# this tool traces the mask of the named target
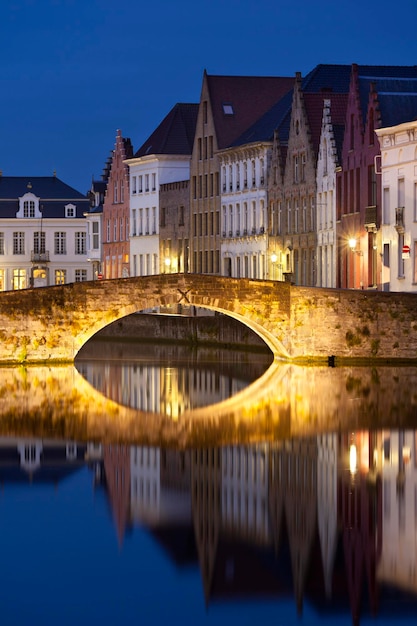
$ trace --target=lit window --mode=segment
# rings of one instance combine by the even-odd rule
[[[223,103],[222,106],[224,115],[234,115],[234,111],[233,106],[231,103]]]
[[[18,269],[13,269],[13,276],[12,278],[13,290],[25,289],[27,285],[26,276],[26,270],[21,268],[16,268]]]
[[[66,282],[66,270],[62,269],[59,269],[55,270],[55,284],[58,285],[65,284]]]

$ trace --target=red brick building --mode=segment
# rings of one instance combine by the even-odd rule
[[[103,251],[102,264],[103,278],[107,279],[125,277],[129,277],[129,167],[123,162],[133,156],[133,148],[129,138],[123,138],[120,130],[118,130],[114,149],[112,155],[107,187],[103,208]]]
[[[337,286],[344,288],[381,288],[381,182],[378,160],[380,153],[380,145],[374,130],[386,124],[386,119],[395,122],[394,117],[401,116],[401,109],[393,102],[398,99],[398,95],[409,90],[410,79],[417,78],[417,66],[360,66],[353,63],[352,67],[342,154],[342,166],[337,176],[337,233],[338,249]],[[385,106],[381,106],[379,95],[383,96]]]

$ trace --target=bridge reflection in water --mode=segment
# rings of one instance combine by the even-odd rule
[[[354,625],[366,614],[381,616],[395,612],[396,624],[401,624],[401,610],[417,612],[416,535],[415,494],[417,490],[416,431],[400,429],[366,430],[345,433],[335,432],[273,442],[191,448],[181,450],[147,445],[126,445],[24,438],[0,438],[0,478],[4,492],[10,493],[11,484],[30,482],[32,493],[30,500],[31,511],[36,509],[35,489],[41,483],[53,480],[56,490],[63,480],[86,467],[92,473],[94,490],[102,489],[111,507],[118,543],[122,544],[126,534],[139,527],[148,529],[168,558],[179,566],[192,563],[198,564],[206,606],[221,599],[227,602],[260,598],[278,601],[271,608],[280,624],[279,603],[292,599],[294,613],[302,614],[306,604],[335,617],[350,613]],[[146,583],[136,578],[122,582],[127,588],[133,583],[137,592]],[[77,518],[77,491],[72,489],[71,508]],[[157,597],[163,602],[165,586],[162,581]],[[40,542],[49,530],[36,528]],[[96,532],[108,540],[109,534]]]
[[[198,376],[198,364],[195,363],[195,378],[186,381],[177,363],[156,370],[156,363],[138,363],[122,366],[108,362],[101,368],[94,363],[97,380],[92,376],[88,362],[82,362],[76,366],[2,368],[0,378],[0,434],[43,436],[73,438],[79,441],[99,440],[105,442],[144,443],[161,446],[191,447],[210,441],[216,445],[260,440],[277,441],[292,436],[377,427],[411,427],[415,425],[417,402],[417,369],[408,367],[304,367],[274,362],[264,374],[251,383],[265,366],[257,362],[259,355],[255,355],[250,366],[242,356],[241,370],[234,361],[229,365],[238,372],[235,377],[212,375],[205,369],[204,380]],[[150,381],[154,387],[153,396],[142,403],[135,396],[135,383]],[[204,381],[205,406],[193,404],[193,399],[201,389]],[[123,397],[112,392],[112,387],[129,390]],[[162,390],[169,390],[169,401],[163,398]],[[238,373],[251,370],[250,376]],[[225,400],[226,392],[235,394]],[[213,372],[220,366],[216,360]]]

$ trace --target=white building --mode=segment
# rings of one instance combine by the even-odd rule
[[[160,185],[190,179],[190,163],[198,105],[194,104],[177,104],[132,158],[125,161],[129,166],[130,186],[130,276],[139,276],[159,274],[161,270],[159,232],[160,207],[159,198]]]
[[[336,287],[336,264],[337,250],[336,227],[336,170],[340,164],[339,158],[343,133],[336,130],[340,127],[341,116],[345,115],[346,106],[341,106],[343,96],[341,94],[336,102],[338,109],[333,117],[331,107],[332,101],[328,99],[324,100],[322,123],[316,173],[317,191],[316,203],[317,211],[317,252],[316,256],[317,262],[317,287]],[[334,122],[340,122],[335,126]]]
[[[382,206],[382,222],[381,226],[382,244],[382,271],[381,282],[385,291],[417,291],[417,120],[390,127],[375,130],[381,146]]]
[[[417,543],[417,483],[416,450],[416,431],[391,431],[383,432],[382,467],[382,489],[383,539],[381,557],[378,566],[378,580],[415,594],[417,590],[417,569],[416,565]]]
[[[91,205],[89,211],[84,214],[87,224],[87,260],[92,266],[92,273],[93,279],[98,279],[102,277],[102,238],[103,208],[104,196],[108,182],[104,179],[99,181],[93,181],[90,193],[90,201]]]
[[[257,543],[267,545],[271,541],[268,510],[269,444],[257,444],[248,446],[229,446],[221,449],[221,458],[222,478],[221,482],[222,496],[222,521],[223,527],[233,531],[237,535],[249,537]]]
[[[220,248],[221,264],[221,275],[228,276],[261,279],[268,278],[267,187],[266,175],[271,148],[271,142],[261,142],[234,148],[230,148],[218,153],[221,172],[221,244]]]
[[[182,523],[191,524],[191,495],[189,489],[184,489],[175,483],[175,475],[171,486],[163,483],[161,476],[162,468],[161,449],[147,446],[133,446],[130,450],[130,504],[131,518],[134,524],[145,524],[151,527]]]
[[[332,587],[332,580],[336,555],[338,536],[338,502],[337,498],[338,476],[338,435],[334,433],[325,433],[317,437],[318,456],[317,461],[317,499],[318,527],[323,567],[326,596],[330,598]]]
[[[64,183],[55,176],[47,177],[6,177],[0,174],[0,290],[20,289],[89,280],[93,278],[91,265],[87,260],[87,245],[85,212],[89,210],[89,198]]]

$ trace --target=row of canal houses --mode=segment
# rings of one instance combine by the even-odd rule
[[[119,129],[100,180],[94,181],[87,196],[76,191],[55,177],[7,177],[0,174],[0,290],[87,280],[182,272],[280,280],[310,286],[412,291],[417,284],[417,66],[320,65],[303,77],[224,76],[203,74],[200,103],[177,103],[137,151]]]
[[[91,221],[101,219],[102,245],[96,259],[96,272],[107,278],[174,272],[214,273],[228,276],[283,280],[311,286],[413,291],[417,282],[417,66],[365,66],[355,65],[318,65],[304,77],[254,77],[203,75],[200,104],[177,103],[143,145],[134,153],[131,141],[117,134],[115,146],[105,170],[107,177],[103,209]]]

